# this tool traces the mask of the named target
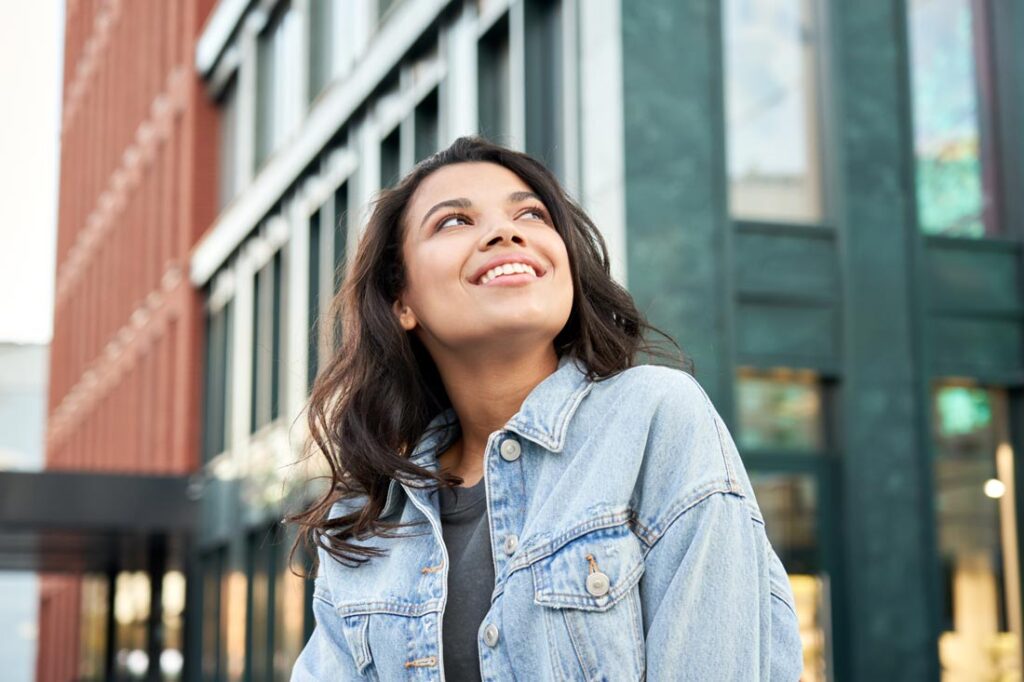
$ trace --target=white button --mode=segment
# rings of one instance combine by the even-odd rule
[[[504,544],[504,550],[507,555],[512,555],[518,546],[518,537],[514,534],[510,534],[505,537]]]
[[[586,587],[588,592],[595,597],[599,597],[604,595],[608,592],[610,584],[608,576],[600,570],[589,574],[586,581]]]
[[[498,641],[499,635],[498,628],[493,624],[489,624],[485,627],[484,634],[484,642],[490,647],[494,647]]]
[[[500,446],[500,453],[502,458],[509,462],[517,460],[521,453],[521,445],[514,439],[510,438],[503,441]]]

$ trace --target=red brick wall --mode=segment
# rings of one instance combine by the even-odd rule
[[[67,0],[54,326],[52,345],[46,454],[47,468],[120,472],[187,473],[197,466],[198,452],[201,340],[199,297],[188,283],[188,257],[199,236],[211,224],[216,212],[217,115],[192,67],[195,41],[216,0]],[[77,664],[79,588],[74,576],[43,577],[37,679],[48,682],[74,679]]]

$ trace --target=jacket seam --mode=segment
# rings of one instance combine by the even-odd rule
[[[720,487],[720,484],[716,484],[713,488],[707,490],[695,497],[682,504],[681,508],[668,514],[669,520],[664,525],[660,532],[651,539],[650,543],[643,554],[644,559],[656,545],[667,533],[679,518],[705,500],[714,495],[719,494],[725,494],[732,495],[741,499],[745,499],[745,496],[731,487]]]

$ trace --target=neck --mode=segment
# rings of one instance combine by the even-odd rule
[[[520,408],[527,395],[540,383],[557,369],[558,359],[553,346],[548,346],[515,355],[502,353],[499,361],[492,356],[475,362],[473,358],[450,358],[437,364],[439,372],[460,423],[461,436],[450,451],[451,455],[447,467],[443,461],[441,469],[471,474],[482,471],[484,450],[490,435],[503,427]]]

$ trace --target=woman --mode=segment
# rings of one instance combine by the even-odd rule
[[[798,680],[803,658],[791,590],[781,563],[771,547],[750,484],[729,433],[698,383],[685,370],[634,363],[649,326],[627,292],[611,278],[606,247],[597,229],[543,165],[530,157],[476,138],[462,138],[419,165],[394,188],[380,194],[335,308],[344,331],[341,348],[315,385],[309,409],[310,432],[330,469],[331,489],[315,507],[295,517],[317,549],[319,563],[313,605],[317,626],[294,667],[293,680],[397,679],[588,680]]]

